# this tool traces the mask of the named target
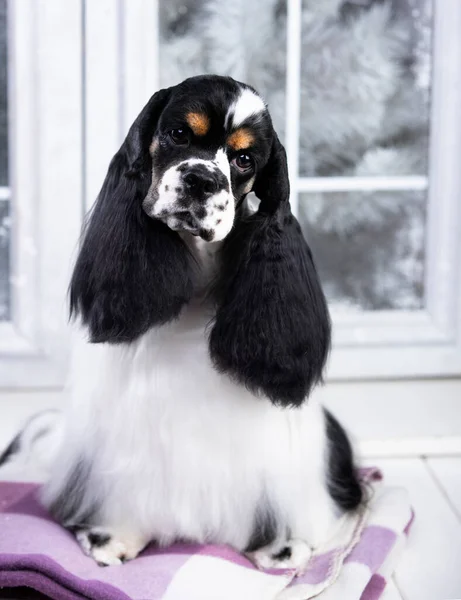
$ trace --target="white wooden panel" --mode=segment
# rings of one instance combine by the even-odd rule
[[[446,494],[449,502],[454,509],[461,521],[461,457],[448,457],[434,458],[430,457],[427,461],[428,466],[436,479]]]
[[[14,350],[11,354],[3,342],[0,349],[0,385],[4,387],[57,386],[63,383],[68,347],[66,295],[72,258],[81,223],[82,189],[82,35],[81,0],[71,0],[63,4],[60,0],[25,0],[9,3],[9,56],[11,123],[12,239],[12,328],[3,331]]]
[[[82,29],[81,0],[40,0],[38,8],[38,29],[40,58],[38,107],[39,123],[39,153],[37,157],[40,184],[38,236],[39,242],[38,254],[41,295],[40,299],[41,347],[57,364],[68,349],[68,338],[64,333],[68,317],[67,300],[67,290],[71,272],[72,260],[80,230],[83,192],[82,187],[82,90],[81,81]]]
[[[448,333],[456,332],[458,339],[461,334],[461,270],[459,261],[461,246],[461,204],[460,200],[461,184],[461,170],[456,158],[461,152],[461,123],[459,107],[461,102],[461,39],[459,32],[461,25],[461,3],[457,0],[446,0],[436,5],[434,13],[433,76],[431,99],[432,111],[430,143],[430,163],[429,167],[430,179],[427,219],[426,264],[426,277],[425,286],[428,309],[437,324]]]
[[[90,208],[99,192],[111,158],[121,143],[123,134],[120,98],[120,72],[122,60],[119,36],[120,3],[113,0],[100,0],[96,2],[84,1],[84,37],[85,51],[84,55],[85,123],[85,186],[86,208]]]
[[[369,439],[359,440],[358,447],[358,456],[364,456],[371,457],[376,460],[383,458],[403,458],[429,456],[445,456],[450,455],[461,456],[461,435],[444,437],[432,436],[421,437],[413,436],[406,438],[392,438],[377,440]]]
[[[355,348],[349,345],[345,347],[334,347],[331,355],[330,364],[328,368],[328,378],[335,381],[356,379],[377,379],[439,377],[449,377],[458,376],[461,372],[461,350],[458,343],[431,344],[425,345],[419,344],[396,347],[389,343],[384,347],[374,346],[368,348],[364,346]],[[399,332],[395,336],[400,337]]]
[[[8,23],[9,127],[9,142],[10,178],[13,198],[11,204],[12,229],[11,250],[11,309],[15,335],[33,344],[38,340],[38,321],[35,300],[38,283],[37,254],[37,238],[36,225],[38,221],[38,205],[36,198],[38,176],[37,143],[39,132],[39,123],[37,117],[36,73],[37,57],[37,3],[25,1],[20,3],[8,3]]]
[[[84,0],[85,88],[85,210],[89,209],[93,204],[104,180],[110,160],[121,144],[134,120],[150,97],[158,88],[158,9],[156,0],[103,0],[96,2]]]
[[[354,191],[369,191],[384,190],[391,191],[414,190],[426,190],[428,187],[428,177],[424,176],[357,176],[351,177],[333,176],[331,177],[306,177],[295,179],[292,182],[300,192],[331,192]],[[399,195],[395,195],[395,200],[399,199]],[[340,202],[340,196],[335,196]]]
[[[440,492],[432,477],[422,461],[414,459],[396,460],[381,460],[378,465],[384,472],[384,480],[387,485],[397,485],[407,487],[416,516],[408,540],[407,547],[396,570],[395,578],[399,589],[407,600],[461,599],[461,570],[458,565],[461,554],[461,524]]]
[[[383,381],[329,383],[315,392],[357,439],[364,441],[380,440],[388,442],[405,439],[461,437],[461,378],[451,380]]]
[[[298,188],[294,184],[297,180],[299,168],[299,145],[301,104],[301,56],[302,0],[291,0],[287,5],[287,21],[286,96],[286,107],[285,142],[287,153],[289,175],[291,184],[290,202],[294,214],[297,215],[298,209]]]
[[[54,408],[61,409],[65,401],[65,394],[49,391],[41,392],[16,392],[0,393],[0,453],[15,436],[28,418],[41,411]]]
[[[123,121],[124,131],[128,130],[134,120],[150,97],[158,88],[158,8],[156,0],[123,0],[124,12],[121,32],[124,50],[123,55],[124,64],[122,93],[124,106],[123,115]]]
[[[430,346],[446,344],[453,341],[453,331],[451,336],[436,326],[430,314],[425,310],[386,310],[359,312],[349,312],[339,308],[333,304],[330,309],[332,318],[335,325],[333,329],[334,347],[340,349],[351,348],[376,348],[380,349],[384,346],[390,346],[397,349],[401,347],[415,347],[421,345]]]

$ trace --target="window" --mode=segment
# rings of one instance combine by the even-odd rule
[[[148,97],[161,86],[172,85],[190,75],[213,71],[253,84],[267,100],[277,128],[287,148],[292,190],[291,202],[315,254],[334,319],[334,344],[329,373],[330,379],[414,377],[461,374],[461,275],[459,265],[461,237],[461,172],[458,162],[461,151],[461,3],[457,0],[437,3],[427,0],[261,0],[239,3],[216,0],[142,0],[127,2],[77,0],[66,4],[60,0],[8,2],[0,0],[0,73],[7,71],[7,96],[0,98],[0,379],[1,385],[61,385],[65,372],[64,359],[68,350],[65,295],[83,214],[95,200],[111,158]]]
[[[424,243],[426,208],[432,17],[430,0],[413,0],[409,3],[373,2],[316,2],[292,3],[293,11],[288,16],[286,3],[259,0],[240,9],[216,0],[200,11],[199,4],[161,2],[160,76],[162,85],[168,85],[189,75],[205,71],[224,73],[249,82],[262,92],[271,109],[277,129],[290,145],[295,192],[292,202],[296,202],[301,223],[314,251],[327,294],[332,305],[340,310],[421,309],[424,305]],[[286,78],[286,31],[289,31],[289,119],[285,110],[287,94],[280,82]]]
[[[332,377],[414,376],[461,373],[459,318],[459,269],[457,261],[460,233],[458,168],[448,155],[460,145],[460,118],[455,116],[461,65],[456,43],[461,6],[456,0],[436,4],[429,0],[350,0],[294,1],[262,0],[238,5],[221,0],[205,3],[160,1],[159,81],[167,86],[191,75],[209,71],[229,75],[254,85],[264,96],[288,150],[292,191],[291,202],[315,256],[334,319],[335,344],[330,371]]]

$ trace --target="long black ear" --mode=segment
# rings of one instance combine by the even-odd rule
[[[171,90],[161,90],[151,98],[134,123],[121,147],[111,161],[105,181],[85,229],[83,241],[70,284],[70,315],[79,315],[89,330],[91,342],[131,342],[154,325],[162,324],[176,317],[191,297],[193,288],[190,255],[180,237],[161,222],[149,218],[141,207],[151,182],[152,167],[148,149],[156,129],[158,119],[171,94]]]
[[[330,317],[309,247],[303,237],[299,224],[291,212],[289,201],[289,184],[285,150],[274,132],[271,155],[267,164],[255,182],[254,191],[261,201],[258,213],[238,221],[224,243],[222,250],[222,268],[217,288],[218,304],[215,322],[210,335],[210,354],[217,368],[231,375],[253,391],[265,393],[275,404],[298,406],[307,398],[312,387],[321,380],[330,345]]]

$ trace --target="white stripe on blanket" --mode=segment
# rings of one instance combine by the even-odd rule
[[[291,576],[270,575],[225,561],[217,558],[200,555],[196,555],[190,558],[178,571],[163,597],[163,600],[274,600],[279,592],[285,588],[291,580]]]

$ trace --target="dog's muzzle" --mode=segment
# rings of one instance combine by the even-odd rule
[[[153,184],[144,202],[144,209],[148,215],[162,221],[174,231],[187,231],[202,238],[207,241],[217,241],[223,239],[232,228],[235,210],[233,197],[230,188],[228,163],[226,158],[227,174],[222,170],[216,161],[208,161],[197,159],[191,159],[169,168],[164,174],[156,186]]]

